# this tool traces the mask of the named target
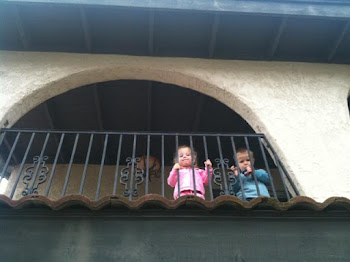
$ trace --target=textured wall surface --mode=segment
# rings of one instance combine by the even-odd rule
[[[344,65],[280,62],[228,61],[198,59],[135,57],[129,56],[50,53],[10,52],[0,51],[0,127],[10,127],[24,114],[47,99],[77,87],[97,82],[124,79],[138,79],[158,81],[178,85],[204,93],[222,102],[242,116],[252,127],[257,132],[265,133],[280,157],[302,194],[320,201],[332,196],[342,196],[350,198],[350,124],[347,100],[350,88],[350,66]]]
[[[59,212],[55,211],[48,211],[44,212],[33,208],[32,216],[19,213],[15,215],[0,215],[1,262],[24,261],[30,259],[37,262],[74,261],[79,262],[102,261],[106,262],[113,261],[131,262],[184,261],[236,262],[251,261],[345,261],[350,261],[350,251],[348,247],[350,236],[345,228],[349,228],[350,222],[348,218],[299,218],[293,217],[285,218],[217,216],[193,215],[181,217],[141,216],[133,215],[118,217],[118,209],[113,209],[107,214],[80,211],[80,214],[69,210]]]

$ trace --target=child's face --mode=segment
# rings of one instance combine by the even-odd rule
[[[240,170],[246,170],[249,165],[249,167],[251,166],[251,162],[249,158],[248,152],[244,152],[246,153],[237,153],[237,157],[239,165]],[[254,161],[254,159],[251,160]]]
[[[192,163],[191,152],[190,148],[184,147],[186,148],[180,148],[178,151],[178,153],[179,163],[181,167],[188,167],[192,166]]]

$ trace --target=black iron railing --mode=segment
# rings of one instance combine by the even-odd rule
[[[236,187],[241,193],[240,197],[246,201],[244,182],[238,172],[244,174],[244,170],[237,169],[236,173],[229,167],[237,165],[237,149],[242,148],[248,149],[249,159],[253,160],[253,151],[255,161],[250,174],[256,187],[257,194],[261,195],[256,174],[258,167],[264,169],[268,175],[270,183],[267,188],[271,196],[283,201],[289,200],[291,196],[299,194],[284,167],[273,149],[263,134],[221,134],[133,132],[102,132],[1,129],[0,146],[0,183],[4,180],[9,181],[3,193],[12,199],[18,199],[29,194],[39,194],[55,199],[71,194],[80,194],[96,200],[105,195],[118,195],[126,197],[132,200],[146,194],[158,194],[173,199],[173,189],[166,183],[170,171],[176,161],[178,148],[182,145],[188,145],[191,149],[192,160],[191,165],[192,172],[196,168],[194,159],[197,158],[198,168],[204,168],[204,161],[209,158],[213,165],[213,170],[207,169],[209,179],[206,188],[205,199],[212,200],[219,195],[237,195]],[[177,170],[177,186],[180,193],[181,176]],[[194,183],[193,194],[197,194],[196,183]]]

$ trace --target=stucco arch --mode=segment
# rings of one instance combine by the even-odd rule
[[[259,132],[263,124],[257,121],[258,117],[248,105],[242,101],[233,93],[227,91],[222,87],[205,79],[181,72],[163,69],[141,68],[126,66],[98,68],[82,70],[78,72],[67,74],[61,77],[37,86],[32,91],[27,93],[22,97],[10,105],[0,122],[2,127],[6,126],[10,127],[15,124],[18,120],[32,109],[47,100],[51,98],[79,87],[100,82],[120,80],[141,80],[162,82],[187,88],[204,94],[212,97],[218,101],[224,104],[236,112],[252,127],[255,132]]]

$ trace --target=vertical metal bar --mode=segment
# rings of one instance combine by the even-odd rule
[[[88,165],[91,152],[92,144],[93,144],[94,134],[91,134],[87,153],[86,158],[84,165],[84,168],[81,183],[79,193],[81,196],[83,193],[83,191],[85,183],[87,170]]]
[[[6,137],[4,140],[4,142],[5,144],[9,151],[10,151],[11,147],[9,142],[8,141]],[[12,160],[17,164],[19,162],[15,154],[12,155]]]
[[[4,140],[5,139],[6,131],[5,132],[1,132],[0,135],[0,151],[1,153],[1,147]],[[2,155],[0,154],[0,160],[4,162],[5,162],[5,161]]]
[[[179,147],[178,135],[176,135],[176,154],[175,152],[177,163],[179,163],[179,157],[178,153]],[[178,168],[177,171],[177,178],[178,194],[178,199],[180,196],[180,172]]]
[[[193,151],[194,153],[193,144],[192,136],[189,136],[190,140],[191,154],[191,163],[192,169],[193,183],[194,195],[197,196],[196,183],[195,175],[194,164],[194,160],[193,155],[194,157]]]
[[[255,170],[253,162],[254,162],[251,154],[250,149],[249,143],[247,137],[245,136],[244,138],[247,150],[248,150],[248,155],[251,165],[253,178],[255,183],[258,195],[258,196],[262,195],[260,194],[260,190],[259,188],[257,179],[255,175]]]
[[[121,151],[122,141],[123,135],[121,134],[119,138],[118,152],[117,155],[116,167],[114,183],[113,191],[113,195],[116,195],[117,193],[118,173],[119,175],[119,166]]]
[[[145,194],[147,195],[149,191],[149,164],[150,148],[150,135],[147,135],[147,151],[146,155],[147,153],[146,164],[146,173]]]
[[[161,151],[162,155],[161,170],[161,179],[162,183],[161,184],[162,195],[164,198],[165,193],[164,182],[165,184],[164,173],[164,135],[162,135],[161,140]]]
[[[68,169],[66,175],[65,181],[61,196],[62,198],[66,193],[67,187],[71,171],[72,165],[74,158],[77,145],[79,137],[79,133],[77,133],[76,136],[73,148],[71,155],[71,156]]]
[[[210,173],[210,169],[208,168],[207,167],[207,172],[209,183],[210,199],[212,202],[213,198],[212,181],[212,178]],[[206,138],[207,137],[203,136],[203,140],[205,155],[206,160],[208,160],[209,159],[208,154]]]
[[[285,176],[287,177],[288,181],[292,187],[295,193],[295,194],[299,196],[300,194],[300,193],[296,187],[294,183],[290,177],[283,164],[279,159],[278,162],[279,160],[279,164]]]
[[[231,137],[231,143],[233,151],[233,154],[234,160],[237,166],[236,167],[238,171],[238,176],[241,188],[242,196],[242,200],[245,201],[246,201],[246,199],[244,191],[244,187],[241,175],[241,170],[240,170],[238,161],[236,148],[234,140],[234,139],[231,135],[230,139]]]
[[[278,169],[281,180],[286,194],[288,200],[290,200],[290,196],[287,188],[285,184],[284,178],[282,172],[279,160],[279,158],[278,158],[276,153],[269,142],[265,137],[264,140],[265,140],[273,155],[273,157],[276,163],[276,165]]]
[[[62,133],[61,136],[60,140],[56,154],[54,162],[52,168],[49,180],[46,188],[46,192],[45,195],[48,196],[51,186],[51,185],[53,178],[53,174],[54,174],[58,159],[58,158],[60,154],[61,149],[65,135],[65,133]]]
[[[108,142],[108,134],[106,134],[105,137],[103,152],[99,173],[98,182],[96,193],[95,200],[97,200],[99,199],[101,183],[102,179],[102,177],[104,166],[105,159],[107,146]]]
[[[32,133],[31,137],[26,150],[24,155],[18,172],[16,177],[15,182],[10,195],[10,199],[12,199],[18,184],[20,177],[21,174],[26,160],[30,149],[35,136],[35,133]]]
[[[218,136],[216,136],[218,145],[219,152],[220,158],[220,162],[222,169],[222,173],[225,189],[225,194],[228,194],[228,189],[226,177],[226,174],[224,166],[224,162],[222,152],[220,137]]]
[[[32,180],[31,185],[29,188],[29,194],[31,194],[33,190],[37,175],[38,175],[38,171],[40,167],[42,158],[43,158],[44,153],[46,149],[47,144],[50,136],[50,133],[47,133],[42,149],[39,158],[38,163],[34,172]]]
[[[14,144],[13,144],[8,156],[7,160],[3,168],[2,172],[0,176],[0,184],[6,172],[11,159],[14,151],[15,149],[20,136],[21,132],[18,132],[18,133],[15,139]]]
[[[134,134],[133,148],[132,157],[132,161],[130,177],[129,197],[129,200],[132,200],[133,194],[133,181],[134,171],[136,163],[135,157],[136,153],[136,148],[137,136],[138,135]]]
[[[278,199],[275,188],[273,180],[271,174],[268,164],[266,157],[266,155],[261,141],[261,137],[257,137],[262,154],[266,169],[266,170],[268,174],[270,179],[273,192],[274,196],[274,197]]]
[[[6,135],[6,132],[2,132],[4,133],[1,133],[0,138],[0,147],[1,147]]]

